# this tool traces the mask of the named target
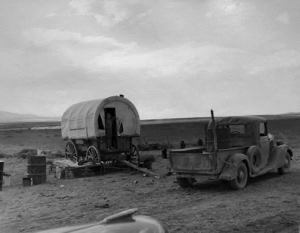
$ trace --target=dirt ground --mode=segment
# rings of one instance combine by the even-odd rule
[[[4,187],[0,195],[0,232],[6,233],[25,232],[35,232],[40,230],[69,225],[73,225],[98,221],[111,214],[130,208],[139,208],[139,214],[149,215],[161,221],[171,233],[228,232],[299,232],[300,216],[300,145],[296,145],[296,139],[293,143],[294,155],[291,173],[281,176],[276,173],[271,173],[255,179],[250,180],[249,185],[242,191],[233,191],[222,182],[201,182],[193,188],[183,189],[179,187],[174,176],[169,176],[159,179],[154,179],[150,177],[145,177],[141,174],[127,170],[106,174],[102,176],[64,180],[58,180],[54,178],[53,174],[49,174],[47,184],[28,187],[22,187],[22,178],[26,172],[27,160],[11,156],[2,159],[5,163],[5,172],[11,174],[11,186]],[[18,137],[22,132],[18,134],[11,134],[10,137],[1,139],[0,151],[11,154],[29,145],[34,147],[36,143],[47,149],[59,148],[63,144],[58,140],[59,135],[46,134],[45,140],[51,141],[50,145],[46,143],[41,135],[27,137],[27,141]],[[148,152],[156,155],[156,160],[153,165],[154,173],[167,174],[168,162],[160,158],[159,151]],[[105,204],[109,204],[109,208],[104,208]]]

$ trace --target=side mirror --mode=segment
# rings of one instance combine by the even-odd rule
[[[274,136],[272,134],[268,133],[268,135],[267,135],[269,140],[272,141],[274,141]]]

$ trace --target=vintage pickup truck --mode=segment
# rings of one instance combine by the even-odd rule
[[[215,119],[212,110],[211,112],[212,118],[205,128],[205,142],[203,146],[188,148],[170,150],[169,157],[171,168],[176,174],[178,184],[184,188],[193,185],[197,180],[197,178],[204,177],[208,179],[217,179],[227,181],[233,189],[243,189],[247,184],[249,177],[255,177],[277,169],[280,174],[288,172],[291,165],[291,160],[293,153],[290,147],[281,141],[276,141],[272,135],[268,133],[267,122],[264,118],[255,116],[243,117],[228,117]]]

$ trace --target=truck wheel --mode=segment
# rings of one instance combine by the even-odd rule
[[[279,168],[278,167],[278,172],[280,175],[288,173],[290,171],[291,163],[291,157],[289,153],[287,152],[286,151],[285,158],[285,163],[283,167]]]
[[[178,177],[177,176],[177,181],[179,185],[183,188],[191,187],[196,181],[194,178]]]
[[[262,158],[261,154],[259,150],[256,146],[253,146],[248,149],[247,154],[248,157],[251,165],[251,170],[254,174],[259,172],[262,159]]]
[[[244,162],[240,162],[237,167],[237,173],[235,179],[229,181],[230,187],[236,190],[239,190],[245,188],[247,184],[248,180],[248,170],[246,164]]]

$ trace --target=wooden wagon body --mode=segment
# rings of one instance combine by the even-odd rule
[[[136,107],[127,99],[122,96],[114,96],[103,99],[93,100],[75,104],[68,108],[62,116],[61,127],[62,138],[67,141],[65,150],[67,158],[77,162],[91,160],[95,162],[99,162],[129,159],[131,157],[136,155],[136,148],[132,143],[132,138],[140,136],[140,119]]]

